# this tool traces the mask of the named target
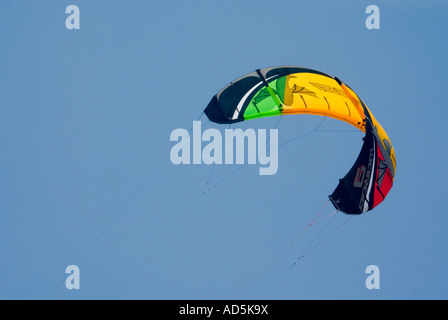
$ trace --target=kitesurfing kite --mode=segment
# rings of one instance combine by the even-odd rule
[[[373,209],[385,199],[393,184],[396,168],[396,161],[393,147],[385,131],[377,121],[364,103],[353,90],[337,78],[315,70],[292,66],[282,66],[278,67],[258,69],[232,82],[216,94],[211,100],[204,112],[212,123],[229,124],[262,117],[297,114],[312,114],[330,117],[347,122],[365,133],[362,149],[354,165],[344,178],[340,180],[338,185],[329,198],[337,210],[349,214],[361,214]]]

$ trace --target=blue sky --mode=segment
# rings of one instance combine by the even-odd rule
[[[447,69],[446,14],[447,4],[442,1],[237,1],[4,1],[0,6],[0,299],[448,299],[446,185],[446,129],[447,103],[444,95]],[[308,225],[355,160],[362,144],[362,135],[343,123],[329,119],[322,124],[322,130],[279,148],[279,170],[275,176],[258,176],[258,166],[176,166],[167,161],[173,143],[168,139],[175,128],[190,129],[213,95],[232,80],[259,68],[279,65],[295,65],[316,69],[339,77],[360,95],[387,132],[396,150],[397,168],[395,183],[387,199],[370,213],[352,218],[339,213],[308,229],[290,248],[286,247]],[[280,143],[315,130],[322,118],[311,116],[284,116],[278,126]],[[81,268],[81,290],[65,289],[65,267],[74,264]],[[65,29],[66,7],[72,3],[80,7],[81,30]],[[372,3],[380,7],[380,30],[367,30],[365,8]],[[379,266],[381,283],[380,290],[366,290],[367,265]],[[274,128],[279,120],[275,117],[242,123],[241,128]],[[289,271],[285,272],[310,244],[314,249]],[[211,123],[203,117],[203,128],[225,128]],[[322,214],[332,213],[329,204]]]

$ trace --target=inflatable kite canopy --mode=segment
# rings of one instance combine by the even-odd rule
[[[282,66],[270,68],[258,69],[232,82],[216,94],[211,100],[204,112],[212,123],[229,124],[262,117],[296,114],[312,114],[330,117],[344,121],[365,132],[364,141],[361,151],[353,167],[339,183],[335,190],[329,197],[336,209],[347,214],[361,214],[373,209],[385,199],[393,184],[396,168],[395,154],[391,143],[385,131],[373,116],[362,100],[346,85],[337,78],[315,70],[292,66]]]

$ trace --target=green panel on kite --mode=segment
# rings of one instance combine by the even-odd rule
[[[281,115],[281,102],[284,95],[284,85],[286,77],[282,77],[284,81],[280,81],[280,86],[277,79],[269,83],[269,88],[265,86],[260,90],[256,94],[250,102],[247,107],[244,114],[244,119],[246,120],[263,117],[273,116],[277,115]],[[280,95],[279,88],[281,92]]]

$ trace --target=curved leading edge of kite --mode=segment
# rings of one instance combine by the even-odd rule
[[[272,68],[258,69],[232,82],[216,94],[207,106],[204,112],[211,121],[223,124],[233,123],[263,117],[292,114],[312,114],[330,117],[344,121],[365,132],[364,143],[360,153],[354,165],[329,197],[334,206],[339,210],[348,214],[360,214],[371,210],[384,200],[392,186],[396,168],[395,154],[391,143],[385,131],[373,116],[362,100],[346,85],[336,78],[316,70],[293,66],[282,66]]]

